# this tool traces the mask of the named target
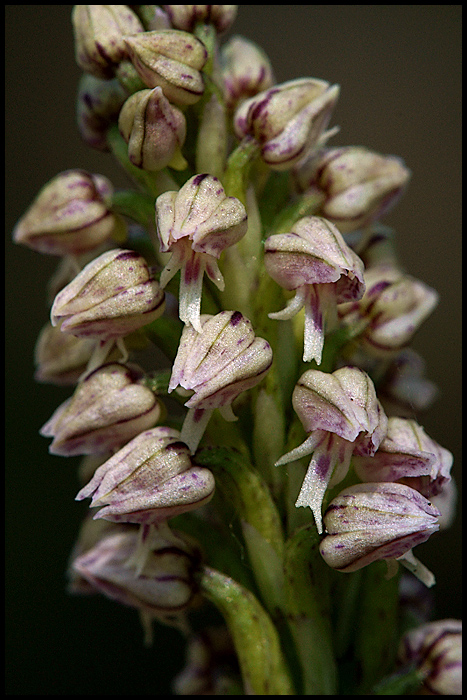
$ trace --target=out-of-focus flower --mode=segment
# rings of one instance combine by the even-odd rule
[[[336,224],[343,233],[362,228],[379,219],[392,208],[404,190],[410,178],[410,173],[401,159],[394,156],[384,156],[363,147],[352,146],[336,148],[324,149],[302,165],[297,172],[297,178],[302,190],[317,190],[326,196],[320,208],[319,214]]]
[[[181,435],[194,454],[213,410],[218,408],[225,419],[235,420],[231,405],[238,395],[259,383],[270,368],[272,361],[272,351],[268,342],[262,338],[256,337],[250,321],[237,311],[224,311],[214,316],[204,315],[200,316],[201,330],[200,334],[190,325],[185,326],[180,341],[178,352],[174,362],[169,387],[169,393],[179,386],[189,392],[194,392],[185,404],[189,409],[184,422]]]
[[[117,449],[143,430],[155,425],[163,413],[163,406],[154,393],[143,384],[143,373],[139,368],[115,363],[108,363],[91,372],[77,387],[72,397],[59,406],[51,417],[41,429],[41,435],[54,438],[49,448],[50,453],[65,456],[95,454]]]
[[[243,100],[254,96],[266,90],[274,85],[275,79],[269,59],[264,51],[253,42],[241,36],[236,35],[228,40],[222,47],[220,56],[225,100],[227,107],[232,110]]]
[[[247,137],[255,139],[260,147],[260,158],[273,170],[288,170],[310,154],[313,150],[321,145],[326,136],[325,131],[330,119],[339,94],[339,85],[330,86],[327,81],[310,78],[301,78],[277,85],[243,102],[236,111],[234,117],[234,129],[239,140]]]
[[[168,165],[176,170],[183,170],[188,165],[181,153],[181,148],[184,144],[186,133],[186,121],[182,111],[170,104],[159,86],[153,89],[142,90],[133,94],[127,99],[120,112],[118,122],[120,132],[128,145],[128,156],[133,165],[148,171],[160,171]]]
[[[426,623],[407,632],[401,641],[398,652],[398,659],[401,664],[415,664],[417,669],[423,680],[422,694],[435,695],[462,695],[462,621],[454,619],[444,619]]]
[[[390,364],[378,385],[378,394],[387,415],[396,415],[402,417],[410,417],[417,413],[427,410],[434,402],[438,394],[438,389],[435,383],[425,377],[426,362],[416,351],[409,347],[402,349]]]
[[[187,640],[185,668],[174,678],[173,685],[174,693],[178,695],[220,695],[233,694],[234,689],[238,690],[242,688],[237,656],[233,642],[226,627],[214,628],[210,627],[203,630],[200,634],[193,635]]]
[[[61,256],[81,254],[94,249],[111,238],[119,240],[125,232],[125,225],[122,219],[111,211],[113,187],[109,180],[101,175],[87,173],[83,170],[75,169],[59,173],[42,188],[31,205],[15,226],[13,233],[13,240],[41,253]]]
[[[416,331],[437,305],[439,296],[436,291],[424,283],[405,273],[393,265],[380,264],[366,269],[364,273],[365,292],[359,301],[344,303],[339,307],[338,312],[342,323],[346,325],[358,324],[366,320],[366,326],[355,339],[356,343],[370,356],[392,359],[399,351],[410,343]]]
[[[354,456],[353,465],[358,476],[362,481],[375,482],[397,482],[404,483],[419,491],[428,499],[440,493],[451,478],[450,473],[453,460],[452,454],[429,437],[421,426],[414,420],[396,417],[389,417],[386,435],[381,442],[376,453],[372,456]]]
[[[404,484],[394,483],[366,483],[355,485],[343,490],[329,505],[323,517],[326,535],[319,545],[320,553],[328,565],[342,572],[354,572],[377,560],[398,560],[405,565],[428,586],[434,585],[434,576],[411,555],[412,548],[428,539],[439,527],[437,520],[439,513],[438,509],[417,491]]]
[[[222,290],[224,286],[224,281],[218,266],[217,261],[224,249],[235,244],[245,235],[247,228],[247,213],[242,203],[236,197],[227,197],[219,179],[207,174],[199,174],[189,179],[179,191],[171,191],[163,193],[156,199],[156,226],[161,252],[171,252],[172,256],[160,276],[160,283],[163,289],[180,268],[181,270],[179,305],[179,317],[185,324],[192,324],[199,332],[201,328],[199,319],[201,302],[202,283],[204,272]]]
[[[58,385],[71,385],[76,384],[80,377],[84,373],[95,348],[97,340],[90,338],[78,338],[69,334],[62,333],[59,325],[54,327],[48,322],[40,331],[35,347],[34,354],[36,369],[34,377],[36,381]]]
[[[123,60],[128,58],[128,50],[123,36],[144,32],[144,29],[138,17],[128,5],[75,5],[72,12],[72,21],[74,33],[76,62],[81,69],[101,79],[109,79],[114,77],[116,67]]]
[[[140,33],[130,37],[126,37],[126,42],[132,63],[145,85],[150,88],[161,87],[166,98],[177,105],[190,105],[198,101],[204,92],[204,84],[201,71],[206,62],[208,55],[204,44],[191,34],[176,30],[162,30]]]
[[[128,522],[147,526],[156,524],[178,514],[198,508],[208,502],[213,496],[215,485],[214,477],[209,470],[192,463],[187,445],[182,441],[178,431],[161,426],[140,433],[97,469],[89,483],[77,495],[76,500],[92,497],[91,508],[100,507],[94,518],[102,518],[115,522]]]
[[[77,336],[99,338],[107,340],[124,336],[160,317],[164,310],[164,293],[158,282],[153,276],[144,257],[132,250],[114,249],[104,253],[87,264],[81,271],[56,297],[51,310],[51,323],[55,326],[62,321],[61,330]]]
[[[319,217],[310,216],[302,218],[292,227],[291,232],[272,235],[265,241],[264,256],[265,267],[268,273],[279,285],[288,290],[296,290],[295,295],[282,311],[269,314],[270,318],[281,320],[290,319],[304,307],[305,311],[304,344],[303,361],[308,362],[314,359],[319,366],[321,362],[325,330],[332,330],[337,324],[337,304],[360,299],[364,293],[363,264],[359,258],[345,242],[337,228],[331,223]]]
[[[80,134],[85,143],[91,147],[101,151],[109,151],[107,140],[107,131],[112,124],[117,123],[119,113],[122,106],[129,95],[117,79],[105,80],[84,72],[79,82],[77,100],[77,125]]]
[[[151,549],[140,574],[136,576],[134,570],[127,565],[138,546],[138,533],[127,530],[121,530],[105,536],[91,549],[75,558],[72,564],[73,570],[99,592],[125,605],[136,608],[162,620],[179,614],[189,607],[197,590],[193,575],[201,558],[199,549],[180,533],[172,533],[165,529],[153,538]]]
[[[237,12],[237,5],[163,5],[164,9],[167,13],[174,28],[192,33],[198,23],[213,25],[219,34],[230,28],[236,18]]]
[[[386,433],[387,419],[377,398],[374,386],[369,376],[361,370],[353,367],[344,367],[332,373],[326,373],[316,370],[307,370],[296,384],[292,398],[293,407],[309,437],[298,447],[283,456],[276,462],[276,466],[287,464],[309,454],[313,454],[295,506],[309,506],[313,512],[318,532],[322,533],[321,506],[326,489],[337,484],[344,479],[348,471],[352,455],[374,455]]]

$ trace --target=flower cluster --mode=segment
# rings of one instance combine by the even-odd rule
[[[379,222],[407,186],[411,174],[401,159],[354,146],[328,147],[337,130],[328,128],[341,88],[322,79],[305,77],[278,84],[266,53],[244,37],[221,38],[235,20],[237,6],[167,5],[160,6],[76,5],[72,13],[76,60],[83,73],[78,90],[78,130],[89,147],[111,152],[138,186],[136,190],[116,191],[106,177],[81,170],[63,171],[45,185],[13,231],[14,240],[40,253],[58,256],[61,264],[51,286],[50,320],[40,333],[35,352],[37,381],[73,387],[73,392],[41,429],[52,455],[82,455],[78,500],[91,499],[92,519],[87,517],[73,551],[69,573],[70,591],[97,591],[139,611],[149,641],[152,619],[177,626],[187,638],[187,666],[173,684],[177,694],[338,694],[341,658],[363,664],[350,677],[362,676],[352,692],[368,695],[394,668],[396,658],[361,661],[360,653],[379,655],[379,647],[332,644],[339,613],[331,615],[326,601],[331,596],[351,614],[358,614],[358,591],[386,616],[388,601],[398,604],[399,562],[429,588],[435,577],[413,554],[412,549],[451,522],[455,498],[451,453],[428,436],[410,406],[422,412],[435,399],[436,389],[424,375],[423,359],[410,348],[413,336],[438,303],[437,292],[405,272],[392,244],[393,234]],[[437,694],[459,694],[459,628],[456,620],[428,623],[404,636],[394,613],[388,638],[400,637],[399,663],[416,660],[423,670],[423,683]],[[214,604],[226,623],[216,634],[192,610]],[[340,575],[357,573],[350,602]],[[238,540],[248,555],[248,573],[239,564]],[[228,663],[217,669],[220,648],[227,649]]]

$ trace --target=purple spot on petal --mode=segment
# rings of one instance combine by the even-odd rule
[[[243,317],[241,313],[239,311],[235,311],[232,315],[230,320],[230,324],[233,326],[236,326],[241,321]]]

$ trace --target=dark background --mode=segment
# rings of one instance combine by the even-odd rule
[[[176,631],[162,627],[152,650],[144,649],[137,614],[101,597],[79,598],[66,594],[64,571],[86,505],[75,503],[77,459],[49,456],[47,442],[37,432],[59,404],[69,396],[71,391],[33,383],[33,350],[37,334],[48,318],[44,288],[58,261],[11,243],[11,230],[44,183],[62,170],[79,167],[108,176],[118,188],[128,183],[110,156],[92,150],[82,143],[75,127],[74,103],[80,71],[75,64],[70,16],[72,5],[6,5],[6,323],[7,619],[8,627],[7,694],[167,694],[172,675],[183,666],[183,654]],[[461,485],[461,163],[461,5],[247,5],[239,7],[238,18],[228,34],[239,33],[261,45],[272,61],[277,82],[307,76],[341,84],[341,94],[332,122],[342,128],[330,145],[364,145],[378,152],[402,156],[414,175],[407,192],[385,222],[396,229],[402,263],[410,273],[438,290],[441,303],[417,334],[413,346],[426,358],[428,375],[442,390],[436,404],[420,420],[429,435],[455,454],[453,474]],[[451,529],[416,549],[417,556],[436,574],[437,617],[460,617],[460,516]]]

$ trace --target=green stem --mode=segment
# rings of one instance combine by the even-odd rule
[[[130,190],[118,191],[113,194],[112,201],[112,210],[119,214],[126,216],[139,223],[142,227],[146,229],[154,225],[155,213],[154,202],[154,198],[142,193]]]
[[[221,612],[231,633],[237,653],[246,694],[261,695],[295,695],[281,648],[277,631],[269,616],[254,595],[231,578],[212,568],[205,567],[200,571],[199,580],[200,590]]]
[[[249,463],[246,457],[232,448],[219,447],[201,450],[196,454],[196,464],[212,469],[218,487],[227,501],[232,504],[239,515],[243,534],[256,581],[266,606],[273,616],[277,615],[283,605],[282,567],[283,535],[279,514],[267,486]]]
[[[388,673],[392,671],[397,647],[398,631],[397,627],[398,613],[398,601],[399,573],[387,580],[387,566],[385,561],[373,563],[363,571],[362,584],[360,590],[358,617],[355,639],[355,656],[360,669],[358,676],[361,681],[357,690],[357,694],[365,694]]]
[[[293,534],[286,543],[284,558],[284,565],[286,612],[292,636],[295,642],[296,650],[301,663],[304,695],[335,695],[337,687],[337,671],[332,642],[332,631],[330,623],[330,605],[328,585],[328,570],[319,553],[319,538],[314,524],[302,527]]]
[[[247,136],[240,143],[237,148],[233,151],[228,159],[226,170],[223,177],[224,188],[228,196],[236,196],[245,206],[247,202],[246,194],[249,182],[249,175],[252,164],[259,154],[260,147],[258,143],[254,138]]]
[[[314,215],[318,212],[325,198],[321,192],[314,191],[310,193],[305,193],[299,196],[287,207],[280,214],[275,220],[273,233],[278,234],[289,232],[295,223],[301,218]]]

